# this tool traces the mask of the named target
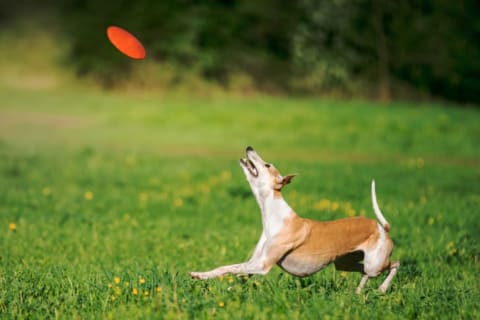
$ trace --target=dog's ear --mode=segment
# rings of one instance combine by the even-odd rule
[[[277,178],[277,182],[275,186],[276,191],[277,190],[280,190],[286,185],[290,183],[291,181],[297,174],[290,174],[286,176],[280,178],[280,177]],[[279,178],[281,179],[278,179]]]
[[[288,175],[283,177],[282,181],[282,185],[285,186],[285,185],[290,183],[291,181],[297,174],[290,174]]]

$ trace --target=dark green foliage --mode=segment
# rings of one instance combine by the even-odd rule
[[[185,75],[194,74],[228,87],[236,75],[248,75],[258,89],[302,93],[323,93],[338,92],[351,95],[376,96],[383,100],[407,96],[434,96],[462,102],[480,103],[480,25],[478,1],[416,0],[399,1],[377,0],[301,0],[297,1],[251,0],[198,1],[192,0],[171,0],[107,1],[85,0],[13,1],[5,0],[0,3],[0,23],[6,25],[16,19],[25,19],[42,12],[54,13],[56,26],[70,43],[69,62],[79,75],[91,74],[107,87],[111,87],[128,78],[134,62],[117,53],[105,38],[105,28],[110,25],[119,25],[133,32],[145,44],[149,60],[174,66],[174,74],[169,80],[171,85],[184,81]]]
[[[471,101],[479,102],[478,94],[480,69],[480,48],[478,41],[480,30],[478,15],[480,8],[475,1],[463,1],[457,2],[436,0],[414,1],[359,0],[351,1],[318,1],[302,0],[308,16],[296,34],[297,60],[304,68],[314,72],[316,63],[324,74],[319,85],[328,85],[348,87],[351,77],[372,81],[379,84],[379,94],[388,97],[394,82],[402,81],[411,85],[421,92],[463,102]]]
[[[289,37],[295,21],[295,5],[289,1],[282,3],[250,1],[121,1],[113,3],[88,0],[84,1],[71,1],[64,9],[65,15],[71,16],[65,21],[73,44],[72,53],[72,61],[80,73],[88,72],[96,74],[108,85],[113,84],[118,78],[118,70],[124,70],[132,62],[119,55],[114,55],[109,43],[104,40],[104,30],[109,25],[119,25],[135,33],[147,47],[149,57],[158,61],[172,63],[181,70],[196,71],[206,78],[216,80],[228,86],[228,74],[240,71],[256,75],[261,79],[274,72],[277,65],[287,66],[290,56]],[[271,78],[274,82],[288,72],[278,70],[277,75]]]

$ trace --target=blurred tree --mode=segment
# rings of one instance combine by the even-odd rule
[[[128,76],[132,61],[114,52],[105,37],[106,26],[118,25],[127,29],[139,37],[146,47],[149,59],[175,66],[178,76],[171,81],[182,81],[181,74],[192,73],[228,86],[233,74],[247,74],[252,78],[259,89],[317,93],[337,91],[355,94],[373,87],[377,98],[386,101],[397,95],[399,84],[406,84],[418,92],[462,102],[480,102],[480,18],[480,2],[476,0],[408,0],[400,1],[378,0],[301,0],[297,1],[277,0],[139,0],[135,1],[57,0],[0,0],[0,23],[5,26],[14,21],[47,12],[47,16],[57,14],[55,30],[61,29],[70,42],[70,62],[79,75],[92,74],[107,87],[113,86]]]
[[[477,93],[480,88],[480,2],[472,0],[453,1],[443,0],[409,0],[407,1],[397,2],[397,9],[394,16],[395,18],[392,30],[394,40],[392,50],[395,54],[392,60],[393,68],[396,77],[409,83],[419,90],[427,92],[437,96],[462,102],[480,102],[480,98]]]
[[[338,87],[346,89],[357,79],[378,84],[377,96],[383,100],[390,100],[393,79],[407,83],[418,90],[434,95],[464,102],[469,101],[480,102],[477,92],[480,88],[480,21],[478,17],[480,10],[480,3],[472,0],[455,1],[439,0],[409,0],[396,2],[385,0],[335,0],[302,0],[301,4],[305,15],[300,23],[293,39],[294,53],[294,64],[303,76],[310,75],[315,81],[310,82],[312,88]]]
[[[279,1],[268,0],[258,1],[249,0],[243,1],[228,0],[220,1],[170,0],[160,1],[150,0],[106,2],[100,2],[93,0],[69,0],[64,7],[67,28],[72,40],[72,62],[80,74],[91,73],[98,74],[107,86],[113,84],[117,76],[114,71],[119,68],[127,69],[130,61],[108,54],[108,44],[103,40],[104,34],[103,30],[109,25],[119,25],[137,34],[147,47],[149,57],[161,61],[167,61],[185,69],[197,71],[206,78],[214,79],[227,84],[229,74],[238,71],[247,72],[260,79],[269,77],[274,81],[288,74],[288,69],[277,68],[283,64],[287,67],[290,56],[290,32],[296,22],[295,4],[287,0]]]

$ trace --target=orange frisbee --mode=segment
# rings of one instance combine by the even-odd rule
[[[144,59],[146,56],[146,52],[141,42],[134,36],[129,32],[119,27],[115,26],[109,26],[107,29],[107,36],[110,41],[113,45],[116,48],[122,53],[127,56],[133,59]]]

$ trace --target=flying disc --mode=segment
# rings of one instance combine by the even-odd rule
[[[107,36],[108,38],[115,48],[125,55],[133,59],[144,59],[146,55],[146,52],[141,42],[133,35],[129,32],[119,27],[115,26],[109,26],[107,29]]]

